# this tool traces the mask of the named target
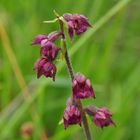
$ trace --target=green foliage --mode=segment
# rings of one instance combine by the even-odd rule
[[[140,61],[139,63],[140,55],[140,25],[140,0],[124,0],[114,1],[110,0],[106,1],[100,0],[79,0],[75,1],[69,0],[52,1],[48,0],[36,1],[38,0],[32,0],[18,1],[14,0],[10,1],[2,0],[0,2],[0,86],[0,140],[22,140],[26,139],[21,134],[21,126],[26,122],[32,122],[33,126],[33,133],[30,139],[37,140],[42,136],[42,140],[46,140],[48,138],[43,138],[44,134],[51,140],[72,140],[76,138],[81,140],[85,139],[82,129],[78,126],[71,126],[65,131],[63,125],[58,124],[62,118],[67,98],[71,95],[71,86],[70,79],[68,79],[67,69],[63,60],[57,62],[58,72],[54,83],[51,79],[41,78],[37,80],[33,67],[35,61],[38,56],[39,46],[31,46],[31,39],[36,35],[40,33],[49,33],[50,31],[58,29],[57,23],[49,24],[44,24],[43,21],[50,20],[55,18],[53,12],[54,8],[58,13],[62,14],[66,12],[75,13],[81,13],[87,16],[93,25],[93,28],[88,30],[88,31],[79,37],[76,37],[72,43],[68,38],[69,44],[70,56],[72,59],[74,70],[82,72],[90,78],[93,84],[95,90],[96,100],[91,100],[96,106],[105,106],[110,107],[114,115],[113,118],[116,123],[117,127],[109,127],[102,130],[94,125],[91,119],[88,118],[92,135],[95,140],[136,140],[140,139],[139,133],[140,127],[140,111],[139,107],[140,91]],[[23,76],[21,76],[13,69],[15,62],[11,60],[12,56],[6,48],[5,37],[1,30],[3,27],[6,31],[9,42],[9,45],[15,55],[18,66]],[[26,94],[22,86],[28,85],[29,95],[24,97],[22,93]],[[91,99],[82,102],[86,105]],[[16,79],[21,79],[21,83]]]

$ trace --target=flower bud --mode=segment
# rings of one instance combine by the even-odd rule
[[[78,74],[76,76],[75,74],[74,81],[73,79],[72,83],[73,97],[76,98],[81,98],[82,99],[90,97],[94,97],[95,98],[94,92],[91,84],[89,79],[86,79],[86,77],[84,75]]]
[[[73,96],[70,96],[67,101],[66,104],[68,106],[72,106],[73,105],[78,106],[77,103],[76,99],[73,98]]]

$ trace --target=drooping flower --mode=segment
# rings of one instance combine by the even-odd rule
[[[76,74],[73,81],[72,82],[73,97],[76,98],[81,98],[81,99],[90,97],[94,97],[95,98],[94,92],[90,81],[91,80],[87,79],[86,78],[84,75],[80,74]]]
[[[44,40],[54,42],[58,37],[62,35],[62,32],[56,31],[52,31],[54,32],[51,32],[48,36],[44,34],[40,34],[38,35],[34,38],[33,37],[32,45],[41,44],[42,41]]]
[[[81,119],[82,121],[80,112],[76,106],[72,105],[70,106],[69,106],[64,110],[64,114],[63,119],[65,129],[70,125],[77,124],[81,125]]]
[[[56,70],[56,66],[50,61],[46,58],[41,58],[37,59],[37,61],[35,63],[34,68],[37,72],[37,78],[41,77],[43,75],[47,77],[51,77],[53,80],[54,82],[55,80]]]
[[[94,117],[94,123],[98,126],[102,128],[106,126],[112,125],[116,125],[115,124],[112,120],[111,118],[112,116],[112,112],[111,112],[106,108],[105,107],[97,109],[95,114]]]
[[[85,16],[78,14],[71,14],[67,13],[63,15],[64,19],[68,22],[68,33],[71,39],[73,39],[74,33],[74,32],[78,35],[79,35],[87,30],[88,27],[91,27],[90,23],[89,23],[87,18]]]
[[[48,36],[44,34],[41,34],[37,35],[34,39],[33,37],[32,45],[41,44],[41,41],[45,39],[48,39]]]
[[[62,32],[58,31],[54,31],[52,32],[48,35],[48,37],[49,41],[54,42],[57,38],[63,34]]]
[[[45,56],[46,57],[50,60],[52,61],[56,58],[58,53],[61,49],[58,47],[53,43],[51,41],[43,40],[41,43],[41,47],[40,54]]]

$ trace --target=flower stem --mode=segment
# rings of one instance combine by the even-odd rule
[[[64,30],[63,21],[59,19],[59,21],[62,34],[63,32],[62,38],[63,44],[65,48],[65,54],[64,55],[68,70],[69,73],[72,81],[74,78],[74,73],[72,65],[70,59],[68,52],[66,41],[64,33]],[[86,137],[87,140],[91,140],[91,136],[88,124],[86,115],[83,108],[82,103],[80,99],[77,99],[77,101],[78,107],[81,113],[83,126],[84,126],[84,130]]]
[[[68,69],[71,79],[72,81],[74,78],[74,74],[71,62],[70,61],[67,49],[66,50],[65,55],[65,59]]]

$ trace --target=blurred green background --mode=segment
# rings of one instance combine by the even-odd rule
[[[80,72],[84,74],[91,79],[95,92],[96,100],[90,99],[83,100],[83,104],[93,104],[99,106],[106,106],[112,110],[113,114],[113,119],[117,126],[112,128],[112,126],[102,129],[95,126],[91,118],[88,117],[88,120],[93,138],[96,140],[140,140],[139,132],[140,128],[140,75],[140,0],[94,0],[43,0],[39,1],[35,0],[1,0],[0,3],[0,140],[24,140],[28,139],[35,140],[85,140],[84,134],[79,126],[71,126],[66,130],[64,130],[63,124],[58,124],[63,115],[63,111],[66,105],[66,100],[71,94],[71,85],[65,64],[63,60],[58,60],[56,63],[58,71],[56,78],[56,82],[52,82],[52,80],[41,77],[38,81],[36,74],[33,70],[34,61],[39,57],[39,46],[30,46],[33,37],[40,33],[44,33],[48,34],[51,31],[58,29],[58,24],[45,24],[41,21],[49,20],[54,18],[53,10],[55,9],[58,13],[62,14],[67,12],[72,13],[80,13],[86,15],[89,19],[93,26],[93,28],[88,30],[88,31],[79,37],[75,38],[73,43],[68,40],[69,50],[73,65],[75,71]],[[27,137],[23,134],[25,128],[32,129],[32,133],[31,136]],[[59,41],[55,43],[59,46]]]

